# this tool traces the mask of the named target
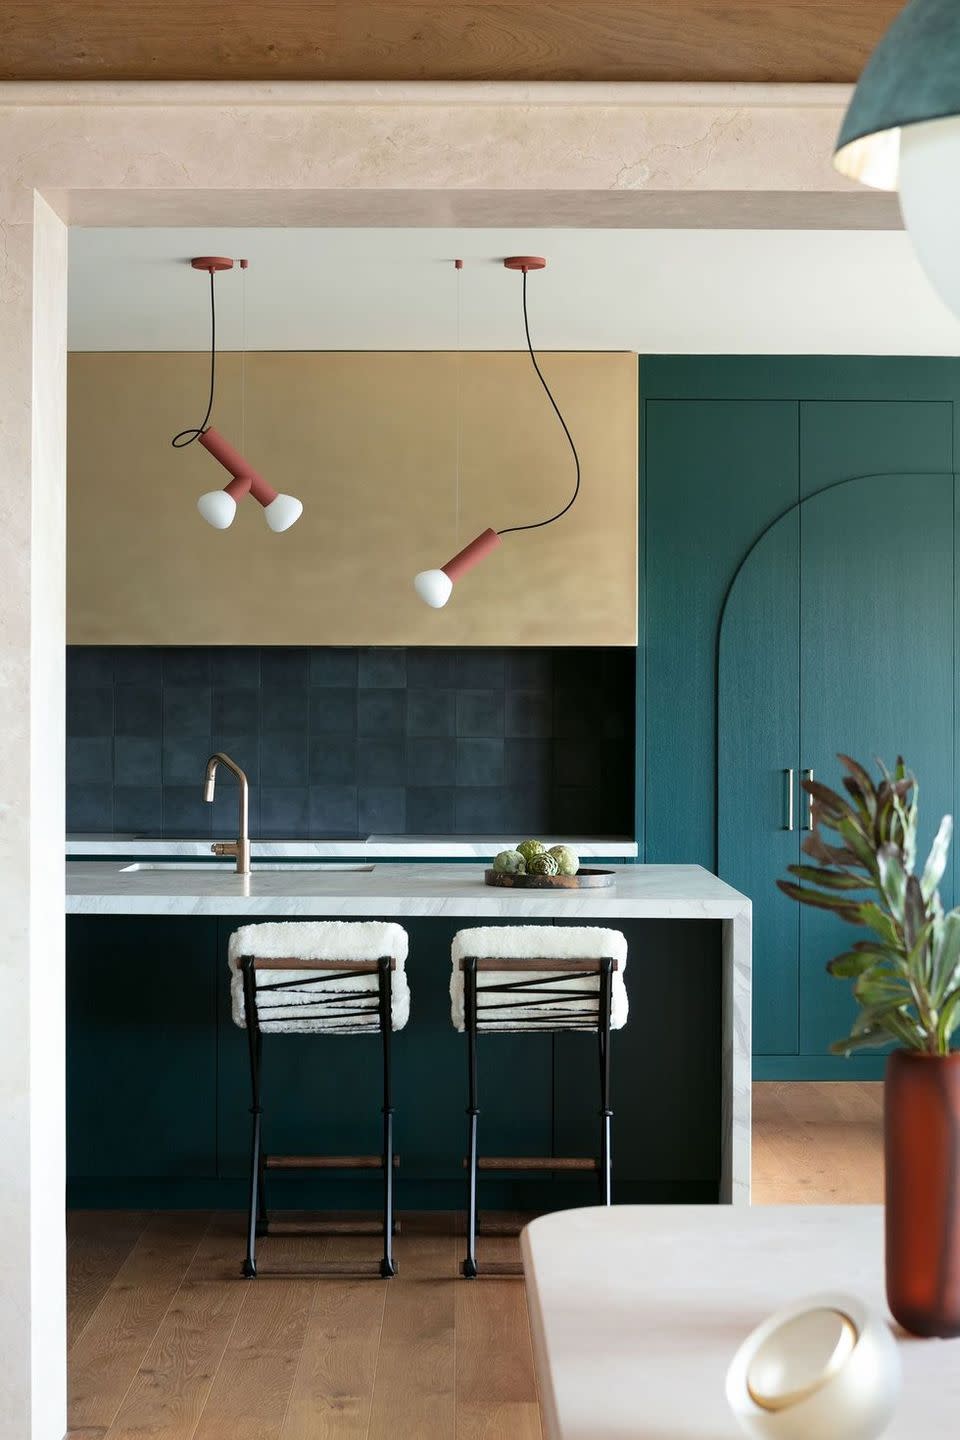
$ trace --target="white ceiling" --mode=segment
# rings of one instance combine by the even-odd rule
[[[222,275],[217,281],[219,342],[223,349],[440,349],[457,345],[457,284],[461,293],[462,345],[472,350],[523,347],[519,276],[504,271],[499,261],[509,253],[545,254],[549,267],[528,280],[533,341],[544,349],[624,349],[647,353],[793,353],[960,354],[960,325],[929,288],[903,231],[586,230],[370,229],[72,229],[70,239],[70,348],[81,350],[201,350],[208,345],[207,280],[185,262],[193,254],[247,255],[251,268]],[[466,261],[459,282],[452,262],[457,255]]]

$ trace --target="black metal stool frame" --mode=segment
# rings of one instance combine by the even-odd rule
[[[619,962],[611,957],[579,960],[515,959],[465,957],[459,962],[464,978],[464,1026],[467,1038],[468,1091],[467,1120],[467,1253],[461,1268],[465,1278],[477,1278],[478,1170],[484,1168],[500,1170],[538,1168],[590,1168],[598,1171],[602,1205],[612,1204],[611,1100],[610,1049],[613,974]],[[565,1029],[597,1026],[600,1081],[600,1160],[562,1160],[558,1157],[513,1157],[488,1161],[485,1166],[478,1152],[478,1036],[484,1026],[483,1010],[497,1010],[499,1020],[487,1022],[490,1030],[499,1029],[503,1010],[543,1007],[540,1014],[525,1017],[523,1027],[544,1030]],[[563,989],[563,982],[593,975],[599,979],[595,1006],[587,1003],[579,1010],[568,1008],[574,1000],[593,1001],[593,994]],[[478,984],[478,975],[485,971],[508,972],[551,971],[549,975],[485,985]],[[515,1001],[480,1003],[480,995],[522,996]]]
[[[379,1263],[380,1276],[393,1277],[398,1270],[393,1256],[394,1212],[394,1169],[400,1158],[394,1155],[391,1056],[392,1026],[392,975],[396,962],[390,956],[368,961],[305,960],[296,958],[266,959],[250,955],[240,957],[251,1079],[251,1154],[246,1256],[242,1273],[246,1278],[256,1278],[256,1237],[269,1233],[269,1217],[266,1204],[265,1170],[273,1163],[273,1168],[380,1168],[383,1175],[383,1256]],[[316,1018],[321,1014],[335,1020],[360,1020],[376,1018],[382,1041],[383,1087],[382,1120],[382,1152],[380,1157],[338,1156],[267,1157],[262,1146],[261,1072],[264,1028],[293,1019]],[[295,1004],[286,1014],[278,1014],[279,1006],[262,1015],[257,1000],[258,994],[323,985],[333,980],[353,979],[377,973],[377,990],[338,991]],[[256,972],[258,966],[268,970],[324,971],[312,977],[257,985]]]

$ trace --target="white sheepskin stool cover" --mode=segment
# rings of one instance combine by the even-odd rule
[[[391,976],[392,1030],[401,1030],[409,1018],[410,995],[405,966],[408,950],[408,933],[395,922],[310,921],[306,922],[270,922],[243,926],[232,934],[228,945],[233,1023],[244,1029],[246,1025],[241,957],[347,962],[374,961],[386,956],[397,962]],[[350,1002],[358,997],[367,1006],[367,996],[378,994],[379,985],[377,972],[299,986],[295,984],[281,990],[264,990],[260,987],[281,981],[307,982],[324,971],[268,970],[255,971],[258,986],[257,1007],[261,1022],[265,1022],[265,1033],[315,1033],[338,1034],[379,1033],[379,1017],[372,1005],[370,1016],[337,1017],[340,1005],[315,1006],[318,997],[342,993],[344,1010],[356,1008]],[[270,1019],[271,1010],[284,1012],[284,1018]],[[302,1019],[291,1013],[298,1008],[305,1010]]]
[[[628,1000],[623,977],[627,958],[627,942],[621,931],[596,927],[563,927],[548,925],[524,925],[520,926],[476,927],[458,932],[453,940],[450,988],[452,1023],[457,1030],[464,1031],[464,976],[459,963],[465,958],[522,959],[600,959],[608,957],[620,962],[612,977],[611,1029],[623,1028],[628,1017]],[[584,974],[561,981],[560,987],[571,996],[569,1002],[558,996],[549,1008],[557,1017],[555,1025],[537,1028],[593,1030],[595,1025],[572,1021],[564,1023],[562,1011],[581,1009],[583,994],[598,995],[600,977]],[[511,1031],[528,1029],[528,1021],[544,1013],[542,1006],[497,1009],[492,998],[479,995],[483,1030]],[[535,972],[482,971],[478,977],[478,986],[544,979],[554,973],[547,969]],[[516,1005],[521,996],[503,995],[504,1004]]]

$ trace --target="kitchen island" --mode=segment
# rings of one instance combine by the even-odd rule
[[[462,925],[513,921],[606,924],[625,930],[631,951],[626,974],[631,1018],[613,1040],[615,1198],[748,1203],[750,1166],[751,907],[748,900],[699,866],[619,865],[611,888],[580,891],[507,891],[484,886],[482,865],[301,863],[242,876],[216,865],[145,860],[131,864],[88,860],[67,863],[69,1116],[71,1200],[79,1204],[234,1203],[241,1195],[248,1119],[243,1038],[229,1023],[225,953],[230,930],[251,919],[394,918],[410,931],[411,1022],[396,1043],[400,1206],[458,1207],[463,1146],[464,1043],[449,1024],[449,941]],[[498,1153],[591,1154],[596,1120],[595,1045],[588,1035],[485,1036],[481,1046],[487,1148]],[[357,1127],[376,1128],[376,1067],[363,1039],[278,1036],[265,1057],[265,1083],[283,1111],[274,1136],[277,1148],[303,1148],[304,1132],[314,1128],[312,1148],[361,1150]],[[590,1182],[555,1174],[549,1179],[485,1182],[486,1204],[522,1208],[558,1208],[591,1200]],[[363,1204],[365,1181],[292,1181],[279,1203]]]

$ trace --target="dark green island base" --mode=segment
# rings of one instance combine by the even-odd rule
[[[245,1034],[230,1022],[227,946],[230,933],[249,918],[73,915],[67,918],[67,1047],[68,1205],[77,1208],[239,1207],[245,1204],[250,1098]],[[615,922],[628,935],[630,1020],[613,1038],[614,1197],[617,1202],[717,1202],[720,1181],[722,992],[721,921],[672,919]],[[399,1209],[459,1209],[464,1203],[466,1044],[449,1022],[450,944],[462,920],[418,919],[405,922],[410,938],[411,1020],[395,1038],[394,1063]],[[480,1145],[486,1155],[591,1155],[596,1153],[599,1103],[595,1035],[484,1035],[480,1041]],[[373,1153],[379,1149],[379,1041],[372,1037],[289,1036],[268,1037],[264,1043],[265,1145],[275,1153]],[[597,1184],[582,1175],[548,1172],[535,1178],[483,1178],[480,1205],[493,1209],[546,1210],[597,1202]],[[278,1208],[367,1209],[379,1204],[379,1179],[307,1174],[270,1176],[269,1204]]]

